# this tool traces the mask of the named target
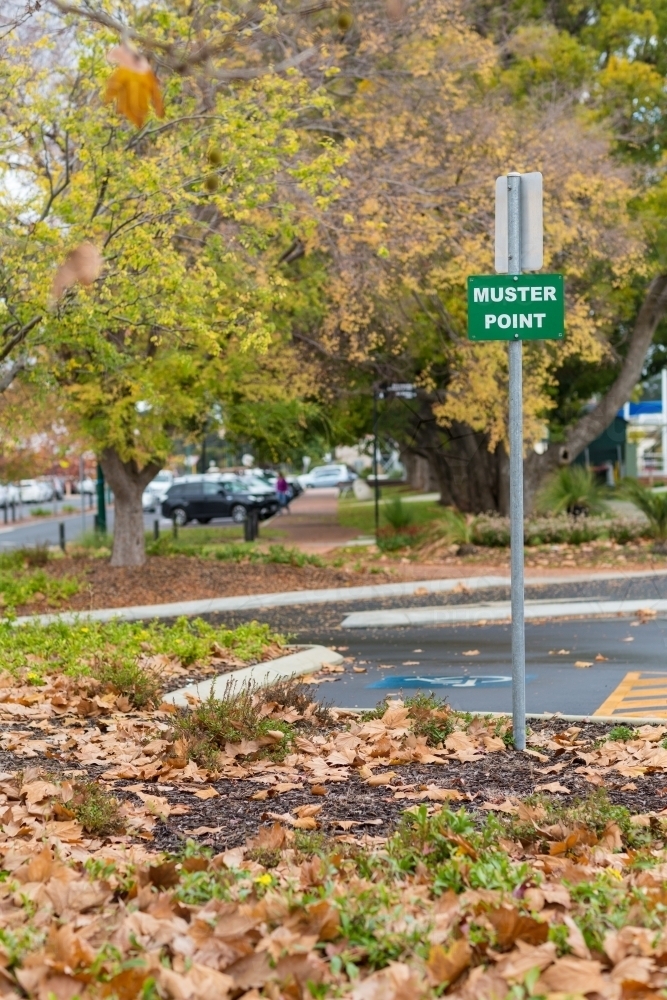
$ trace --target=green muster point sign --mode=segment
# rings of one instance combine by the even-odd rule
[[[564,334],[564,288],[563,275],[557,274],[517,275],[468,276],[468,338],[477,341],[562,339]]]

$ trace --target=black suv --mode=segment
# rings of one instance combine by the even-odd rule
[[[201,524],[207,524],[214,518],[222,518],[231,517],[234,522],[241,523],[245,521],[249,510],[257,510],[261,521],[275,514],[278,509],[278,501],[276,496],[255,494],[239,480],[200,480],[194,481],[175,482],[169,489],[161,506],[162,515],[173,520],[177,525],[181,526],[195,519]]]

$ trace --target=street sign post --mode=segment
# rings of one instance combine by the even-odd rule
[[[525,645],[524,602],[522,344],[523,340],[562,339],[564,335],[564,291],[562,275],[524,275],[521,270],[538,270],[543,264],[542,177],[539,173],[522,174],[513,172],[496,180],[496,196],[495,269],[498,276],[472,276],[468,278],[468,337],[474,341],[508,340],[510,488],[512,687],[513,731],[515,748],[524,751],[526,744],[525,705]]]

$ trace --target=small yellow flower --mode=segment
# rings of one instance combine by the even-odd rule
[[[622,881],[623,877],[622,873],[618,870],[611,867],[607,869],[608,874],[617,879]]]
[[[273,880],[272,876],[266,872],[261,875],[257,876],[254,880],[256,884],[264,886],[268,886],[272,884]]]
[[[81,630],[81,632],[85,633],[89,632],[89,629],[86,627],[82,627]]]

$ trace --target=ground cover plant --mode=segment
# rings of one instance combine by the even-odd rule
[[[649,532],[663,551],[667,549],[667,492],[656,492],[643,485],[635,480],[626,480],[623,485],[623,491],[625,495],[647,519]]]
[[[137,709],[155,703],[167,683],[178,687],[177,680],[185,675],[218,673],[282,654],[286,638],[272,632],[267,625],[251,622],[234,629],[212,625],[200,619],[179,618],[174,624],[114,621],[103,623],[83,619],[75,625],[59,622],[44,625],[34,621],[18,627],[10,620],[0,623],[0,660],[8,685],[17,680],[33,688],[33,701],[42,699],[41,688],[50,688],[61,678],[93,682],[115,692]]]
[[[203,558],[212,558],[225,562],[262,564],[260,565],[278,564],[298,567],[308,565],[323,566],[322,561],[316,556],[305,553],[298,549],[277,544],[270,544],[266,549],[261,545],[239,541],[202,540],[197,537],[191,537],[191,531],[176,538],[165,534],[158,539],[147,543],[147,555],[185,555]],[[192,534],[198,530],[193,528]]]
[[[56,606],[79,592],[80,584],[76,577],[70,576],[57,578],[50,575],[45,569],[49,556],[48,550],[43,547],[27,548],[0,553],[0,603],[6,611],[23,604],[36,600],[48,605]]]

